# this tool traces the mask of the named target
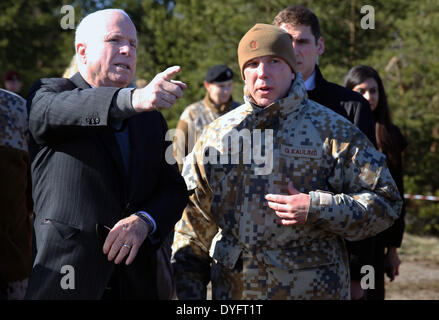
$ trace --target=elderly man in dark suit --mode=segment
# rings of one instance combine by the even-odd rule
[[[178,66],[169,68],[155,77],[147,87],[140,89],[126,88],[135,75],[137,36],[134,24],[124,10],[108,9],[95,12],[85,17],[76,30],[75,48],[79,72],[69,79],[42,79],[35,84],[28,98],[29,124],[31,135],[31,150],[33,189],[36,218],[34,223],[35,235],[35,256],[27,293],[27,299],[131,299],[157,299],[156,266],[156,250],[169,234],[180,217],[187,202],[187,193],[184,181],[169,156],[170,143],[165,140],[167,125],[158,108],[169,108],[181,97],[186,84],[171,79],[180,70]]]

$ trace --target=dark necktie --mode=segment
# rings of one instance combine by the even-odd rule
[[[117,142],[118,142],[122,157],[125,171],[125,173],[127,180],[129,180],[130,164],[130,146],[129,133],[128,126],[126,126],[124,130],[119,132],[116,132],[115,135]]]

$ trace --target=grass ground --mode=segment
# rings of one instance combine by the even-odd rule
[[[402,263],[400,267],[400,275],[392,282],[386,281],[386,300],[439,300],[439,238],[435,237],[422,237],[409,234],[405,234],[402,246],[399,252]]]

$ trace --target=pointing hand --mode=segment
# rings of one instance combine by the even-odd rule
[[[152,111],[158,108],[170,109],[177,99],[183,97],[183,91],[188,87],[185,83],[176,80],[172,80],[173,76],[181,70],[180,66],[173,66],[158,74],[154,78],[147,86],[141,89],[135,89],[132,95],[132,104],[135,111],[139,112]]]

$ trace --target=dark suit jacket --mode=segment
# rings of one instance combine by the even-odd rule
[[[360,129],[376,147],[376,142],[374,121],[371,109],[369,103],[358,93],[334,83],[329,82],[323,78],[323,77],[318,66],[316,66],[315,89],[308,91],[309,98],[327,107],[348,119]]]
[[[165,141],[167,126],[161,113],[156,111],[139,114],[123,122],[129,128],[131,160],[129,177],[125,174],[121,153],[110,122],[109,111],[120,88],[102,87],[92,89],[78,73],[70,79],[42,79],[34,85],[28,98],[29,124],[32,137],[31,146],[32,176],[36,218],[34,224],[36,238],[35,245],[36,253],[26,298],[35,299],[100,299],[116,265],[103,254],[103,240],[97,231],[100,225],[112,226],[121,219],[139,210],[147,211],[156,221],[158,230],[143,243],[134,262],[129,266],[122,264],[117,267],[122,298],[157,298],[156,282],[155,251],[180,218],[187,201],[186,186],[175,165],[169,165],[165,159],[165,153],[170,147],[170,142]],[[74,289],[63,289],[61,283],[72,273],[60,271],[65,264],[74,268]]]
[[[316,68],[315,89],[308,92],[309,98],[321,104],[338,113],[348,119],[362,131],[376,147],[375,126],[372,112],[369,103],[358,93],[346,88],[330,82],[324,79],[317,65]],[[349,253],[351,278],[355,280],[360,280],[362,276],[360,270],[363,265],[372,265],[374,257],[373,249],[375,245],[375,237],[371,237],[360,241],[346,241],[347,249]]]

